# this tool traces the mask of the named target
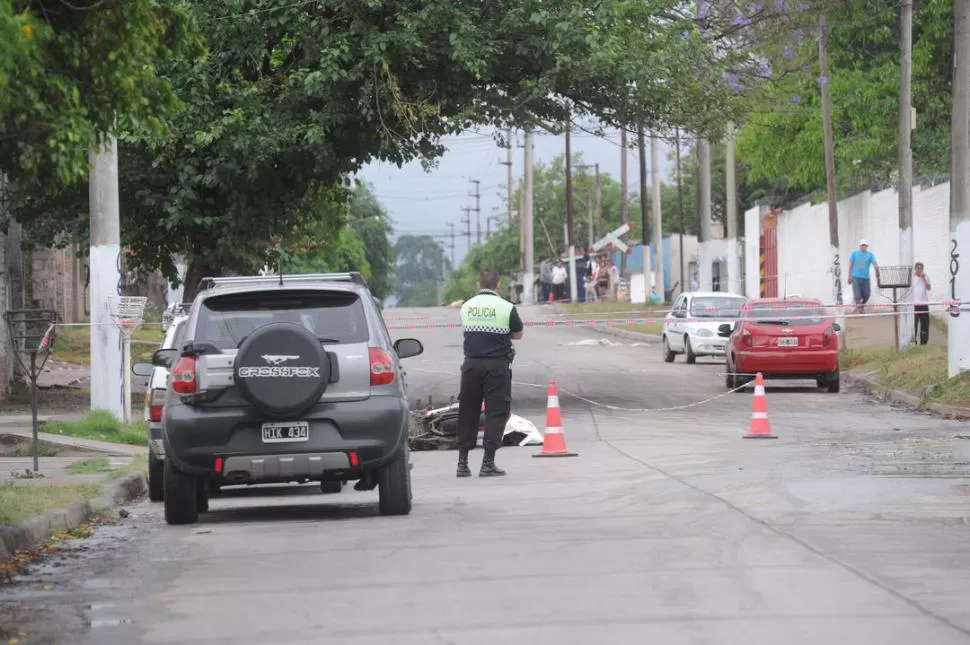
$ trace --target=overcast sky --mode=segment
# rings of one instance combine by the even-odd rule
[[[507,167],[501,163],[506,160],[507,150],[500,148],[492,137],[493,130],[485,128],[443,140],[449,151],[440,158],[436,167],[426,172],[418,161],[399,168],[395,164],[373,163],[365,167],[357,176],[372,185],[377,197],[393,219],[396,236],[407,234],[433,235],[447,250],[450,243],[450,223],[455,225],[455,259],[459,264],[467,251],[463,207],[475,207],[473,179],[480,180],[482,232],[484,240],[486,215],[493,213],[501,214],[501,221],[507,221],[506,200]],[[620,132],[608,130],[603,138],[574,129],[571,143],[574,155],[581,153],[585,164],[599,163],[601,171],[619,180],[621,164]],[[564,136],[556,136],[540,131],[534,135],[534,161],[547,163],[564,152]],[[514,133],[516,147],[512,154],[513,186],[517,185],[523,174],[523,132]],[[628,183],[631,194],[639,193],[638,154],[635,148],[628,151]],[[667,160],[667,147],[661,144],[660,154],[661,177],[666,177],[672,165]],[[473,244],[476,233],[475,213],[471,212]],[[630,142],[635,142],[635,133],[629,136]]]

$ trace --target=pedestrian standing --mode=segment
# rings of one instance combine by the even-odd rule
[[[868,241],[862,238],[859,242],[859,248],[850,254],[849,263],[851,268],[848,283],[852,286],[854,299],[856,306],[855,313],[862,313],[871,295],[870,267],[874,267],[878,281],[880,273],[879,266],[873,253],[868,250]]]
[[[524,326],[514,305],[498,295],[499,279],[496,271],[482,270],[478,282],[479,292],[462,306],[460,313],[464,339],[464,360],[461,369],[457,439],[459,450],[457,477],[470,477],[471,473],[468,463],[469,452],[476,447],[478,430],[483,400],[485,405],[484,454],[479,477],[505,476],[506,472],[495,465],[495,455],[502,442],[505,426],[511,413],[511,366],[515,352],[511,341],[523,338]]]
[[[557,301],[562,301],[566,299],[566,293],[568,274],[566,269],[563,264],[562,260],[557,260],[556,265],[552,271],[552,277],[554,296]]]
[[[618,302],[618,295],[620,279],[619,270],[616,266],[612,257],[610,257],[608,261],[608,270],[610,295],[611,301]]]
[[[549,300],[549,296],[551,292],[553,282],[552,275],[553,269],[552,264],[548,258],[545,258],[540,264],[540,279],[542,298],[542,302],[545,303]]]
[[[921,261],[914,264],[912,286],[910,294],[911,301],[914,305],[915,333],[918,345],[924,345],[928,344],[930,321],[929,307],[931,287],[930,280],[924,271],[924,266]]]

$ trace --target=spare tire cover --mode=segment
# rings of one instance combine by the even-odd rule
[[[330,376],[330,363],[325,350],[319,340],[303,326],[290,323],[273,323],[257,329],[240,346],[234,362],[234,381],[239,392],[248,403],[265,414],[277,417],[298,415],[319,399],[326,389]]]

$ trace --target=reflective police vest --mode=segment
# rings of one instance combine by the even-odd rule
[[[464,334],[464,348],[466,357],[475,358],[489,358],[510,357],[513,353],[511,337],[510,320],[514,305],[491,290],[483,290],[462,305],[460,313],[461,323]]]

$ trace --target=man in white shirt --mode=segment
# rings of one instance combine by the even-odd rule
[[[915,336],[919,345],[924,345],[928,343],[930,320],[929,307],[931,284],[928,277],[924,272],[924,266],[921,261],[914,264],[913,277],[910,294],[910,301],[914,304]]]
[[[566,283],[568,279],[568,274],[566,269],[563,264],[562,260],[558,260],[555,267],[553,269],[552,276],[555,295],[556,300],[561,301],[566,299]]]

